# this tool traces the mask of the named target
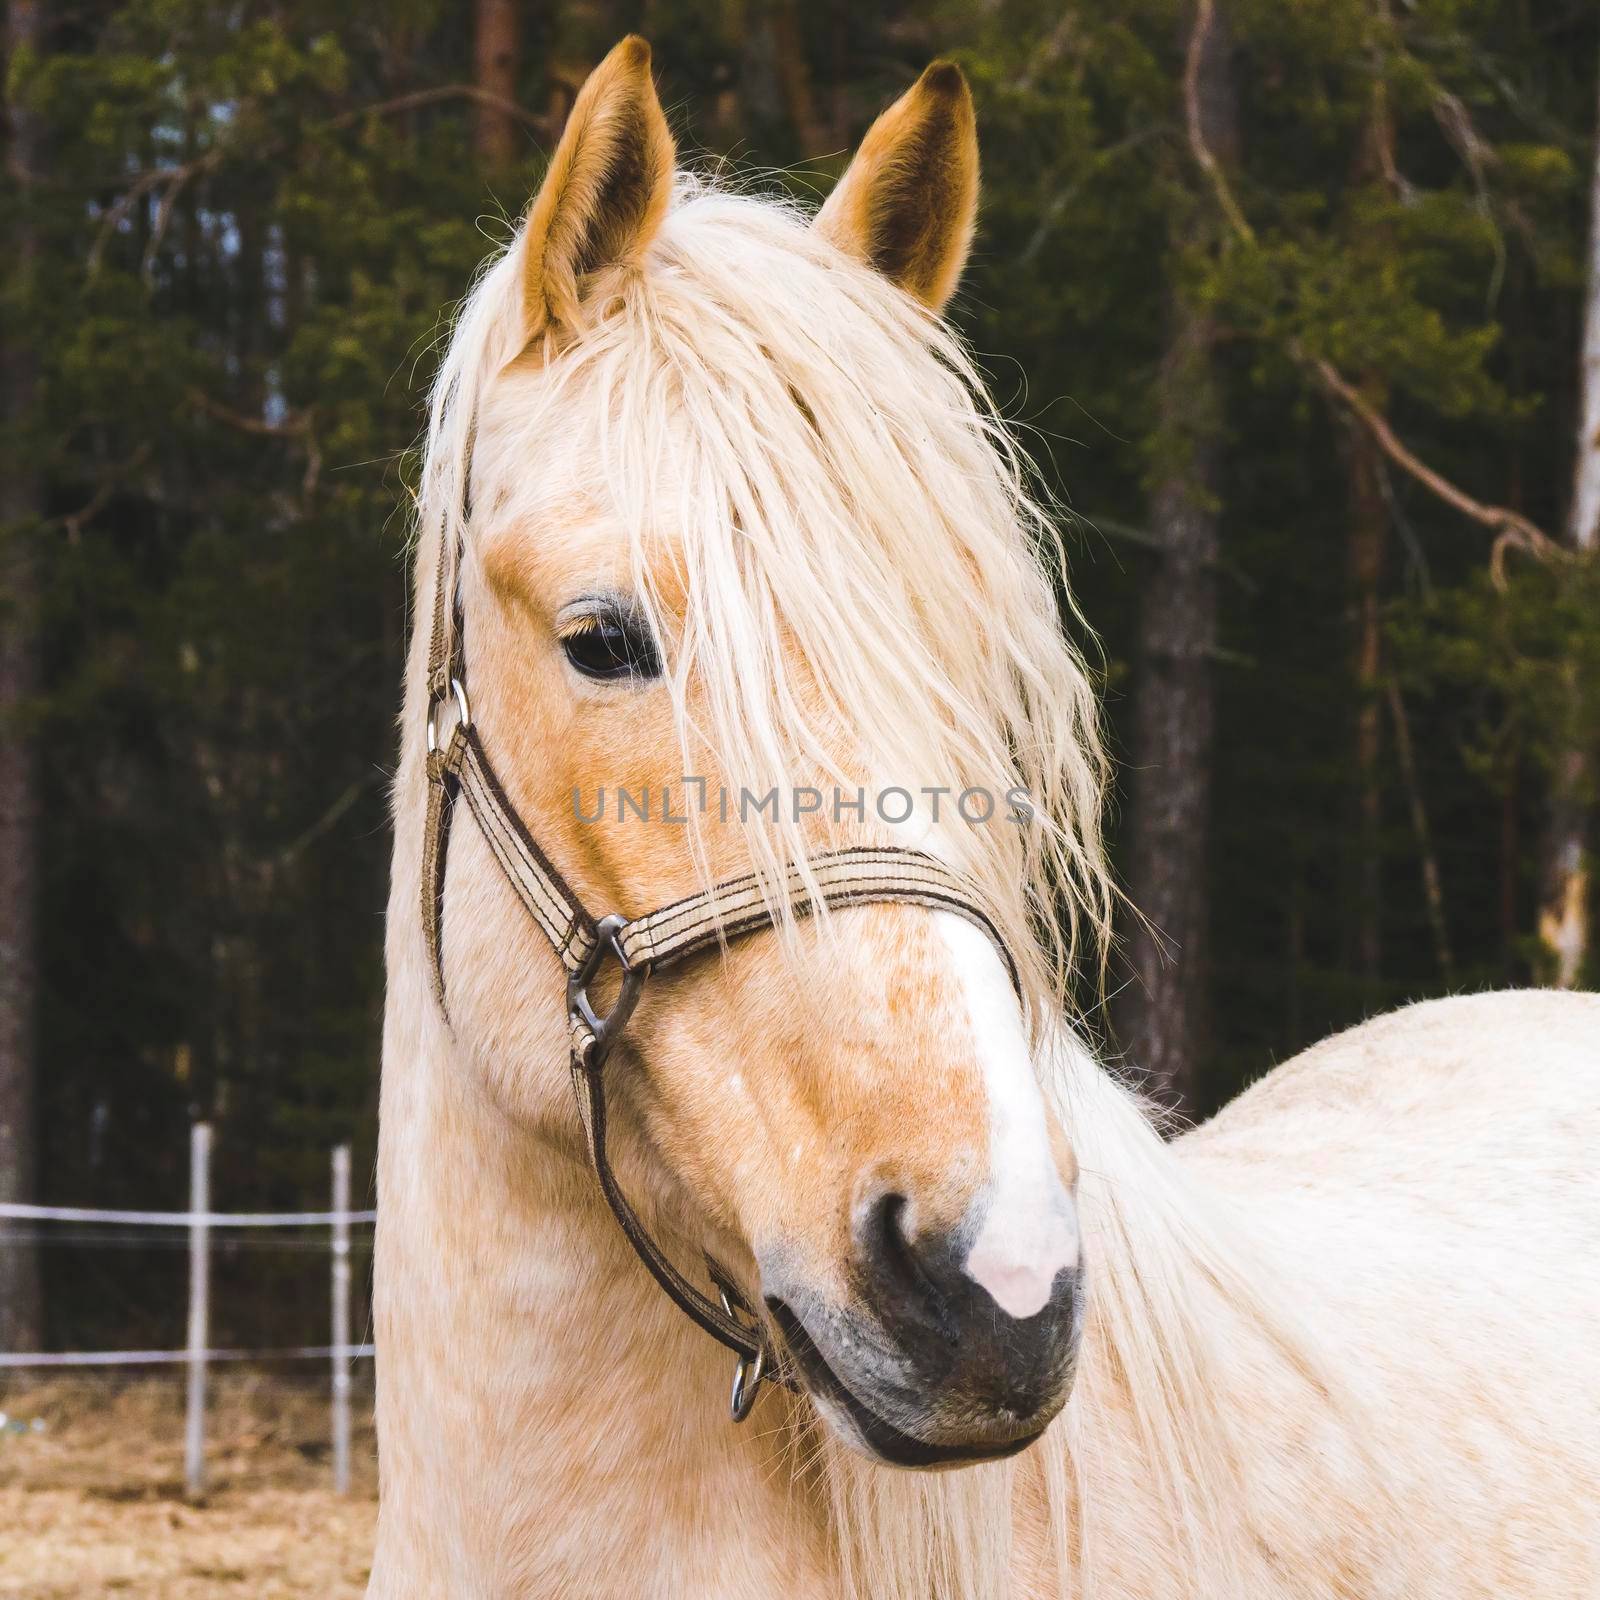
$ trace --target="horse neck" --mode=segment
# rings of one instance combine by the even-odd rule
[[[515,1122],[491,1097],[434,1003],[419,915],[423,775],[414,759],[401,765],[390,911],[375,1273],[381,1499],[372,1596],[589,1595],[824,1593],[823,1519],[793,1494],[776,1396],[745,1429],[731,1427],[726,1411],[732,1360],[667,1302],[627,1247],[574,1140],[560,1147]],[[560,1009],[552,1006],[549,1038],[528,1063],[565,1087],[565,1042]]]

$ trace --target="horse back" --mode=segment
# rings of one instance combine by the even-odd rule
[[[1513,1177],[1536,1190],[1572,1187],[1600,1211],[1600,1187],[1592,1179],[1600,1131],[1600,994],[1525,989],[1458,996],[1412,1004],[1332,1036],[1272,1070],[1210,1120],[1176,1141],[1185,1157],[1223,1176],[1229,1170],[1262,1176],[1272,1168],[1292,1187],[1323,1189],[1330,1184],[1414,1188],[1472,1172],[1485,1188]]]

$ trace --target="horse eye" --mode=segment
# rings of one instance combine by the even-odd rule
[[[648,629],[640,619],[616,613],[601,613],[584,619],[582,625],[561,639],[564,652],[571,665],[585,677],[601,681],[628,679],[654,679],[661,675],[662,665],[658,649]]]

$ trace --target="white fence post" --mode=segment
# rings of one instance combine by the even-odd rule
[[[348,1144],[341,1144],[332,1151],[332,1300],[331,1353],[333,1456],[335,1492],[347,1494],[350,1486],[350,1282],[350,1191],[351,1153]]]
[[[185,1480],[187,1494],[196,1497],[203,1493],[205,1485],[204,1445],[206,1392],[206,1353],[209,1347],[208,1295],[209,1285],[209,1167],[212,1137],[211,1125],[202,1122],[192,1125],[189,1243],[189,1293],[187,1355],[188,1366],[185,1445]]]

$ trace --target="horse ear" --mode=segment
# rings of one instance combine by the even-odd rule
[[[618,43],[588,77],[576,99],[544,181],[528,212],[523,244],[526,333],[530,342],[555,327],[582,328],[582,279],[605,266],[636,264],[650,243],[669,208],[675,157],[674,144],[652,80],[650,45],[635,34]]]
[[[979,182],[979,159],[973,102],[964,74],[954,62],[936,61],[926,69],[916,84],[874,122],[851,164],[816,218],[815,227],[841,249],[875,267],[936,311],[942,309],[954,291],[969,252],[975,223]]]

